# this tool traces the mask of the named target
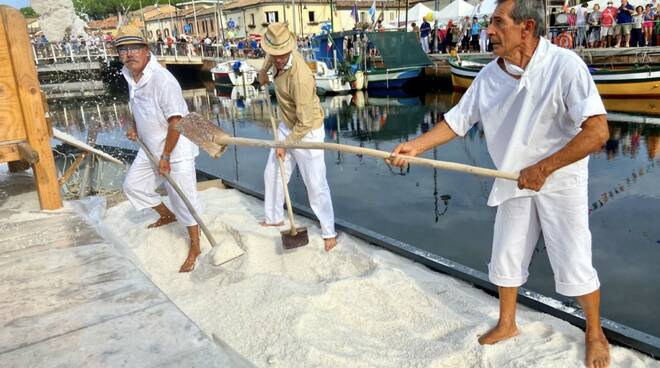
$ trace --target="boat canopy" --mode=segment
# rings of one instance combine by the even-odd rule
[[[431,65],[432,61],[429,58],[423,51],[413,32],[368,32],[367,36],[374,46],[379,52],[387,69],[393,69],[407,67],[415,67]]]

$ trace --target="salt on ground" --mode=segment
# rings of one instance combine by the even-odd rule
[[[432,271],[423,266],[344,234],[340,235],[337,247],[329,253],[324,251],[319,229],[307,219],[299,218],[296,223],[309,228],[310,242],[308,246],[288,251],[282,249],[279,228],[262,228],[256,224],[263,216],[263,203],[236,191],[213,188],[199,193],[206,207],[203,218],[222,247],[222,241],[235,243],[246,251],[245,255],[220,267],[213,265],[213,251],[206,241],[202,241],[202,254],[193,273],[180,275],[177,271],[189,251],[185,227],[175,224],[147,231],[146,226],[156,218],[155,213],[134,211],[127,201],[107,210],[103,223],[115,231],[135,254],[142,268],[173,302],[210,336],[219,337],[258,367],[578,367],[583,366],[584,348],[582,331],[564,321],[523,307],[519,308],[518,321],[521,332],[519,336],[492,346],[480,346],[476,339],[497,321],[498,303],[496,299],[464,282]],[[660,363],[640,353],[620,347],[612,347],[612,367],[660,367]]]

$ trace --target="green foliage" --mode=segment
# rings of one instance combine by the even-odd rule
[[[74,8],[79,15],[85,15],[92,19],[103,19],[118,13],[125,13],[141,9],[140,8],[140,0],[73,0]],[[154,5],[158,3],[162,5],[168,4],[168,0],[142,0],[141,2],[143,7]],[[187,0],[170,0],[169,3],[173,5]]]
[[[34,18],[38,17],[38,14],[30,7],[23,7],[25,8],[21,8],[20,11],[25,18]]]

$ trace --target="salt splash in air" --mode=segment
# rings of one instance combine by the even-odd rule
[[[86,36],[84,29],[86,24],[75,12],[73,4],[71,0],[32,0],[31,6],[39,15],[39,22],[41,28],[50,42],[55,42],[63,40],[67,32],[74,36]]]

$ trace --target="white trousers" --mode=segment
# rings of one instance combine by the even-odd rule
[[[284,162],[285,173],[287,184],[297,164],[307,191],[309,203],[321,226],[321,237],[326,238],[332,238],[336,236],[334,224],[334,215],[330,191],[326,176],[326,170],[323,150],[295,149],[286,151]],[[278,160],[274,149],[271,149],[268,158],[264,174],[265,196],[265,220],[267,224],[275,224],[284,221],[284,194]],[[310,131],[302,140],[309,142],[323,142],[325,134],[323,127]],[[279,139],[284,140],[290,132],[284,123],[280,123],[279,130]]]
[[[421,37],[420,40],[421,46],[424,52],[428,54],[429,52],[429,37],[427,36],[425,37]]]
[[[155,190],[164,182],[171,205],[171,210],[177,216],[177,221],[186,226],[197,225],[197,222],[175,190],[171,187],[164,177],[159,175],[153,164],[149,160],[141,149],[127,173],[123,185],[124,192],[131,204],[138,210],[155,207],[161,203],[161,197]],[[194,159],[175,162],[172,162],[170,176],[179,186],[193,206],[199,215],[203,209],[197,193],[195,163]]]
[[[489,279],[496,285],[503,287],[519,287],[527,281],[529,264],[542,230],[551,266],[554,274],[556,291],[560,294],[573,297],[588,294],[598,289],[600,285],[596,271],[592,265],[591,238],[588,222],[588,206],[587,185],[533,196],[509,199],[498,207],[495,221],[491,260],[489,267]]]
[[[487,50],[489,39],[487,32],[482,32],[481,31],[479,40],[480,46],[480,52],[484,53],[488,51]]]

